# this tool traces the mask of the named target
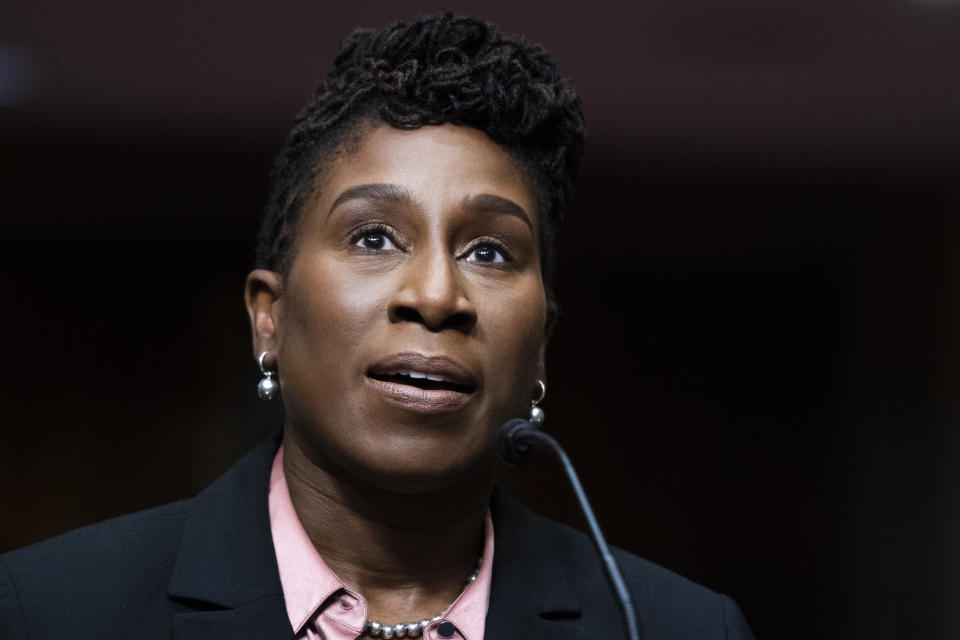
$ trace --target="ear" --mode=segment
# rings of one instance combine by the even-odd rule
[[[559,307],[553,299],[547,298],[547,309],[543,340],[540,347],[538,363],[538,372],[537,377],[547,383],[546,368],[546,354],[547,346],[554,330],[559,314]]]
[[[271,355],[265,362],[270,363],[275,360],[278,346],[277,332],[279,307],[278,303],[283,291],[283,277],[278,273],[263,269],[255,269],[248,274],[245,285],[244,298],[251,326],[254,359],[265,350]]]

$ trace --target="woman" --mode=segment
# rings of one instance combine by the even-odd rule
[[[496,430],[505,420],[534,413],[545,389],[544,355],[554,310],[550,287],[553,239],[578,168],[585,134],[578,95],[541,49],[477,21],[445,13],[372,31],[356,31],[345,42],[333,70],[302,112],[274,166],[273,188],[245,292],[263,398],[284,402],[284,430],[261,445],[198,497],[86,528],[0,558],[0,628],[3,638],[358,638],[606,638],[624,636],[621,620],[590,542],[583,535],[535,516],[494,488]],[[734,602],[631,555],[618,554],[646,638],[750,637]]]

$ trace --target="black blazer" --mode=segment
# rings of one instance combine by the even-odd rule
[[[1,640],[78,639],[138,639],[225,640],[293,638],[293,632],[286,614],[269,525],[268,504],[269,469],[279,442],[277,434],[264,441],[197,497],[103,522],[0,556],[0,636]],[[491,506],[496,533],[492,584],[485,636],[488,640],[512,638],[566,640],[625,638],[621,617],[589,539],[580,533],[531,513],[503,491],[496,491]],[[634,599],[645,640],[752,638],[748,626],[734,602],[640,558],[618,551],[617,558]]]

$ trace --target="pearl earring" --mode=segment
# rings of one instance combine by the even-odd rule
[[[543,423],[545,419],[545,412],[539,406],[546,394],[546,384],[541,380],[539,378],[536,382],[538,386],[538,397],[532,400],[528,420],[534,427],[539,428]]]
[[[259,367],[264,377],[259,381],[258,388],[258,394],[261,399],[270,400],[275,396],[279,385],[273,378],[274,372],[266,369],[264,365],[264,360],[268,353],[267,351],[263,351],[259,356],[258,361]]]

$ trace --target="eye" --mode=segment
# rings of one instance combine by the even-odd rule
[[[378,227],[358,230],[353,236],[351,240],[354,245],[371,251],[382,251],[393,250],[398,248],[390,237],[385,229]]]
[[[491,243],[486,242],[477,245],[471,249],[467,256],[468,262],[491,263],[502,263],[506,261],[503,250]]]

